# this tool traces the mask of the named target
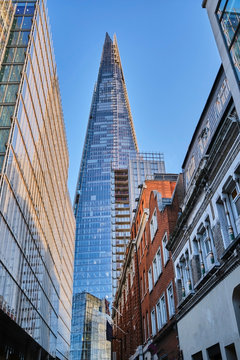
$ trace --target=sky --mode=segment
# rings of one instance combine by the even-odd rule
[[[48,0],[47,2],[60,86],[70,159],[69,174],[69,190],[72,201],[74,197],[94,85],[96,81],[106,32],[112,37],[116,33],[123,70],[139,148],[143,152],[164,152],[166,172],[179,173],[190,141],[220,66],[220,59],[207,15],[206,9],[201,8],[202,0],[67,0]]]

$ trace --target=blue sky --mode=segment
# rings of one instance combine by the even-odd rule
[[[167,172],[180,172],[182,163],[194,130],[204,106],[220,65],[220,59],[207,16],[206,10],[201,8],[202,0],[88,0],[48,0],[48,7],[59,78],[70,158],[69,179],[69,189],[72,200],[74,196],[94,84],[97,78],[103,44],[106,31],[112,37],[116,33],[138,142],[140,151],[164,152]]]

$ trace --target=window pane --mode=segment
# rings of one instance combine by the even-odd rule
[[[14,65],[16,66],[12,66],[12,70],[11,72],[10,79],[8,80],[16,82],[20,81],[21,77],[21,71],[23,67],[22,65],[16,65],[18,66]]]
[[[12,28],[13,29],[17,29],[21,28],[21,26],[23,18],[24,17],[20,16],[18,17],[14,17]]]
[[[5,92],[6,88],[6,85],[1,85],[0,88],[0,102],[3,102]]]
[[[16,54],[14,61],[16,63],[23,63],[25,59],[25,53],[26,49],[24,48],[18,48]]]
[[[18,43],[18,45],[26,45],[28,44],[29,36],[30,32],[21,32],[20,37]]]
[[[5,63],[6,62],[12,62],[14,57],[15,49],[13,48],[7,48],[6,51],[3,62]]]
[[[19,36],[19,32],[11,32],[9,37],[9,41],[8,44],[11,45],[17,45],[18,40]]]
[[[220,4],[219,5],[218,12],[217,12],[219,19],[221,16],[226,2],[226,0],[221,0]]]
[[[239,33],[238,33],[236,38],[231,49],[231,54],[232,58],[237,74],[237,75],[240,80],[240,40]]]
[[[28,4],[26,10],[25,14],[29,15],[33,15],[34,13],[35,8],[35,4],[31,3],[33,4]]]
[[[8,85],[5,97],[5,99],[4,99],[6,103],[8,103],[15,102],[16,100],[16,95],[18,90],[18,86],[20,85]]]
[[[7,65],[9,66],[2,66],[0,73],[0,82],[7,82],[8,80],[11,67],[12,66]]]
[[[23,3],[21,4],[20,4],[17,6],[16,13],[18,15],[24,14],[25,6],[25,4]]]
[[[24,17],[24,20],[22,25],[22,29],[31,29],[32,23],[32,17]]]
[[[11,124],[11,118],[13,115],[14,110],[14,106],[1,106],[0,109],[0,126],[10,126]]]
[[[6,146],[5,146],[8,140],[9,132],[9,130],[7,129],[0,129],[0,152],[5,152],[6,148]]]

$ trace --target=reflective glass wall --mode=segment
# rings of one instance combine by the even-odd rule
[[[0,309],[7,314],[45,350],[53,357],[57,356],[61,359],[69,358],[74,239],[75,222],[67,189],[68,163],[68,155],[60,95],[45,1],[12,1],[15,7],[12,25],[0,70],[0,167],[1,171],[0,190]]]

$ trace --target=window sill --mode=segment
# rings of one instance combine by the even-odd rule
[[[178,308],[181,309],[187,302],[191,297],[192,299],[192,297],[195,293],[195,291],[194,290],[190,290],[188,294],[183,298],[181,300],[178,304]]]
[[[198,290],[201,286],[202,287],[212,274],[219,268],[220,264],[217,262],[215,263],[214,263],[210,269],[200,278],[194,286],[194,289]]]
[[[223,260],[225,260],[231,256],[231,255],[234,251],[237,246],[240,242],[240,234],[237,234],[239,235],[235,238],[236,239],[232,241],[223,253],[220,259]]]

